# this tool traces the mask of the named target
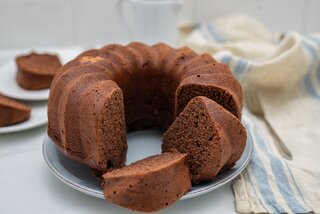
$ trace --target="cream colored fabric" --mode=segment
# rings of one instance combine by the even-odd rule
[[[262,24],[251,17],[238,15],[225,17],[206,24],[201,24],[181,41],[181,45],[186,45],[201,53],[206,52],[212,53],[219,60],[229,65],[231,69],[242,85],[245,97],[245,105],[251,118],[249,131],[253,133],[255,147],[252,160],[247,168],[235,181],[233,186],[237,211],[243,213],[252,212],[256,213],[265,212],[277,213],[281,212],[294,213],[314,212],[320,213],[320,34],[302,35],[295,32],[289,32],[281,34],[273,34]]]

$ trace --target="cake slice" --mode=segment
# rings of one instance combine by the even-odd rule
[[[30,54],[16,57],[16,62],[18,69],[17,75],[16,79],[19,86],[27,90],[38,90],[42,89],[49,88],[54,77],[56,73],[61,66],[61,64],[57,55],[45,54],[30,53]]]
[[[208,74],[208,73],[203,74],[199,73],[197,75],[193,75],[189,76],[182,81],[179,86],[176,92],[177,99],[175,104],[176,108],[175,111],[177,117],[189,102],[195,97],[200,96],[204,96],[215,101],[238,118],[241,119],[241,110],[243,106],[243,102],[241,85],[237,81],[227,70],[222,72],[217,70],[215,71],[213,70],[215,73]],[[207,72],[204,69],[203,72]]]
[[[31,108],[24,104],[4,96],[0,94],[0,127],[2,127],[12,125],[29,119],[30,117],[31,112]]]
[[[197,183],[203,181],[210,181],[223,169],[231,168],[239,158],[240,158],[245,146],[246,138],[246,132],[240,121],[232,114],[214,101],[204,97],[200,96],[191,100],[179,116],[169,128],[163,136],[163,143],[162,148],[163,152],[168,152],[177,151],[183,153],[188,154],[188,160],[193,183]]]
[[[137,211],[148,212],[156,211],[171,205],[187,192],[191,187],[190,174],[186,162],[186,155],[178,153],[163,153],[163,154],[152,156],[138,161],[120,169],[114,170],[103,175],[104,183],[103,191],[105,198],[113,203],[126,208]]]

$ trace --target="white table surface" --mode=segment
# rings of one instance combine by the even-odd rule
[[[127,210],[116,206],[104,200],[93,197],[77,191],[61,182],[51,173],[44,160],[42,154],[42,142],[48,126],[46,125],[26,131],[7,134],[0,134],[0,213],[8,213],[12,214],[19,213],[32,213],[61,214],[65,213],[69,214],[94,213],[129,213]],[[207,194],[191,199],[180,201],[168,208],[161,211],[161,213],[199,213],[203,214],[222,213],[226,214],[231,213],[235,213],[234,197],[232,192],[231,183],[227,185]],[[9,57],[2,50],[0,53],[0,67]],[[16,54],[10,51],[10,55]]]

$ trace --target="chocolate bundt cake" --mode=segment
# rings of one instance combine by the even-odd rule
[[[244,150],[246,142],[246,131],[239,120],[236,117],[214,101],[205,97],[199,96],[191,100],[169,128],[164,134],[162,148],[163,152],[175,151],[188,154],[188,160],[193,183],[198,183],[202,181],[210,181],[223,169],[231,168],[241,156]]]
[[[217,62],[208,54],[199,55],[187,48],[176,49],[164,44],[150,46],[135,42],[125,46],[115,44],[96,49],[86,51],[59,69],[51,85],[48,109],[48,135],[64,154],[89,166],[98,174],[103,174],[103,184],[105,198],[116,204],[133,210],[144,211],[156,211],[173,203],[189,190],[192,182],[196,183],[213,179],[220,171],[232,167],[242,154],[245,145],[246,133],[240,121],[243,103],[241,86],[235,79],[226,65]],[[150,157],[125,167],[127,147],[126,138],[126,131],[154,128],[161,128],[165,133],[163,137],[163,154]]]
[[[0,127],[8,126],[28,120],[30,117],[31,112],[31,108],[24,104],[4,96],[0,94]]]
[[[199,55],[187,48],[176,49],[164,44],[150,46],[135,42],[126,46],[118,45],[108,45],[100,49],[86,51],[59,69],[54,79],[51,87],[48,108],[48,134],[60,150],[70,157],[84,163],[97,170],[107,170],[122,167],[125,162],[125,156],[127,148],[126,137],[126,131],[158,127],[165,131],[193,97],[200,96],[205,96],[215,101],[240,119],[243,102],[240,84],[235,80],[227,66],[219,63],[207,54]]]
[[[56,55],[31,53],[30,54],[17,57],[16,62],[18,70],[16,78],[18,84],[23,88],[27,90],[37,90],[42,89],[49,88],[53,79],[53,78],[57,71],[61,66],[59,59]]]
[[[113,203],[136,211],[149,212],[153,212],[171,205],[186,193],[191,187],[191,183],[189,171],[186,162],[186,155],[178,153],[162,153],[164,154],[152,156],[129,165],[123,168],[114,170],[103,175],[104,183],[104,192],[105,198]]]

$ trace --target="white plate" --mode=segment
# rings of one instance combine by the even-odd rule
[[[100,183],[93,175],[91,169],[85,165],[70,159],[61,153],[56,147],[49,137],[46,134],[43,145],[43,155],[46,162],[53,174],[64,183],[81,192],[103,199],[104,197]],[[246,122],[244,122],[247,128],[248,138],[246,144],[245,150],[241,157],[237,162],[234,167],[218,175],[213,181],[202,183],[197,185],[193,185],[191,190],[180,199],[186,199],[198,196],[214,190],[226,184],[235,178],[246,167],[250,160],[253,149],[253,145],[251,135]],[[161,133],[154,131],[141,131],[128,134],[128,143],[127,164],[144,158],[148,156],[161,153]]]
[[[7,133],[9,133],[21,131],[37,127],[47,123],[47,102],[45,101],[41,102],[33,102],[25,103],[32,108],[30,119],[26,121],[16,124],[4,127],[0,127],[0,134]]]
[[[0,93],[9,97],[21,100],[37,101],[42,100],[47,100],[49,96],[49,89],[35,90],[26,90],[22,88],[17,84],[16,77],[17,67],[14,59],[13,59],[7,63],[2,67],[0,69]],[[71,50],[66,49],[62,49],[60,50],[60,52],[58,48],[56,53],[59,53],[59,56],[62,63],[64,63],[68,61],[73,58],[80,53],[80,49],[69,49]],[[24,53],[28,53],[31,51],[27,51]],[[40,51],[40,53],[44,52],[44,51]],[[47,53],[51,52],[45,51]]]

